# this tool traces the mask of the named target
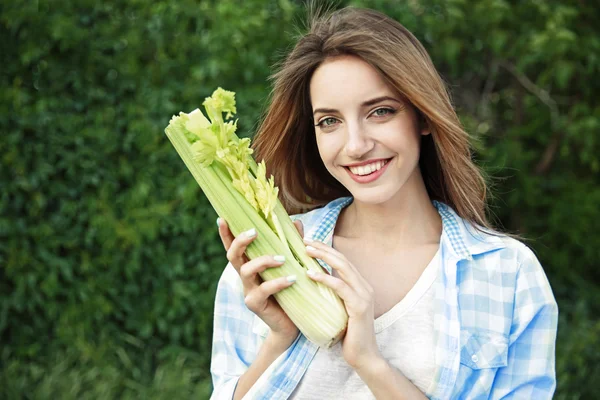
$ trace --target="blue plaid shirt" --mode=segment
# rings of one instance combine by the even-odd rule
[[[434,201],[443,223],[440,247],[443,265],[435,283],[435,312],[434,316],[436,372],[429,399],[550,399],[555,389],[555,349],[558,309],[546,275],[533,252],[523,244],[508,237],[483,234],[462,219],[447,205]],[[239,378],[253,362],[268,332],[268,327],[245,306],[241,280],[232,266],[228,264],[219,282],[216,295],[211,369],[214,390],[211,399],[231,399]],[[293,343],[262,375],[245,398],[250,399],[287,399],[300,381],[319,348],[300,334]],[[351,197],[336,199],[324,207],[293,217],[304,222],[305,236],[331,244],[334,227],[341,210],[353,201]]]

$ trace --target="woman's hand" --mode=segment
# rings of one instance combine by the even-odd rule
[[[245,254],[246,248],[257,236],[256,230],[252,229],[234,237],[224,220],[218,218],[219,234],[227,253],[227,258],[232,265],[239,274],[242,282],[246,306],[267,324],[271,330],[271,334],[280,341],[291,344],[298,334],[298,329],[276,301],[272,295],[294,284],[296,276],[279,278],[263,282],[258,274],[268,268],[274,268],[282,266],[284,261],[281,257],[268,255],[249,260]],[[296,225],[302,235],[301,225]]]
[[[324,273],[308,274],[315,281],[320,282],[332,289],[344,302],[349,317],[347,331],[342,343],[342,350],[344,358],[349,365],[356,369],[362,368],[374,361],[382,358],[376,342],[374,330],[374,291],[367,281],[363,278],[355,267],[348,261],[344,255],[324,243],[305,239],[307,252],[311,257],[323,260],[337,272],[339,278]]]

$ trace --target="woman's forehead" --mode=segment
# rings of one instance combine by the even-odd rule
[[[361,103],[372,98],[385,96],[398,97],[393,89],[374,67],[356,56],[344,56],[325,61],[315,71],[310,82],[310,92],[313,108],[340,106],[344,104]]]

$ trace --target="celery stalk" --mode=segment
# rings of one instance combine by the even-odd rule
[[[247,249],[246,255],[251,259],[264,255],[282,254],[287,258],[283,267],[266,270],[260,274],[263,281],[293,274],[297,276],[296,283],[276,294],[275,298],[299,329],[308,339],[321,346],[329,347],[336,343],[344,334],[348,318],[343,302],[331,289],[308,278],[305,273],[307,269],[322,271],[320,265],[306,253],[303,241],[278,198],[278,189],[274,186],[273,177],[267,179],[265,163],[257,164],[252,157],[248,139],[239,139],[235,134],[237,122],[224,122],[223,113],[229,118],[236,112],[234,94],[219,88],[203,103],[210,121],[197,109],[189,114],[182,113],[172,118],[165,132],[174,147],[220,217],[224,218],[235,236],[251,228],[256,228],[258,236]]]

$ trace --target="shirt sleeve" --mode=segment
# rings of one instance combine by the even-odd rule
[[[211,400],[219,400],[232,399],[239,377],[247,370],[254,359],[260,346],[259,335],[253,332],[254,315],[245,305],[241,280],[232,265],[228,263],[218,283],[215,301],[211,366],[213,389]]]
[[[507,366],[500,368],[497,373],[491,392],[490,399],[551,399],[556,386],[555,361],[555,346],[558,318],[558,308],[549,283],[541,265],[531,250],[525,247],[516,280],[516,286],[512,325],[510,331]]]

